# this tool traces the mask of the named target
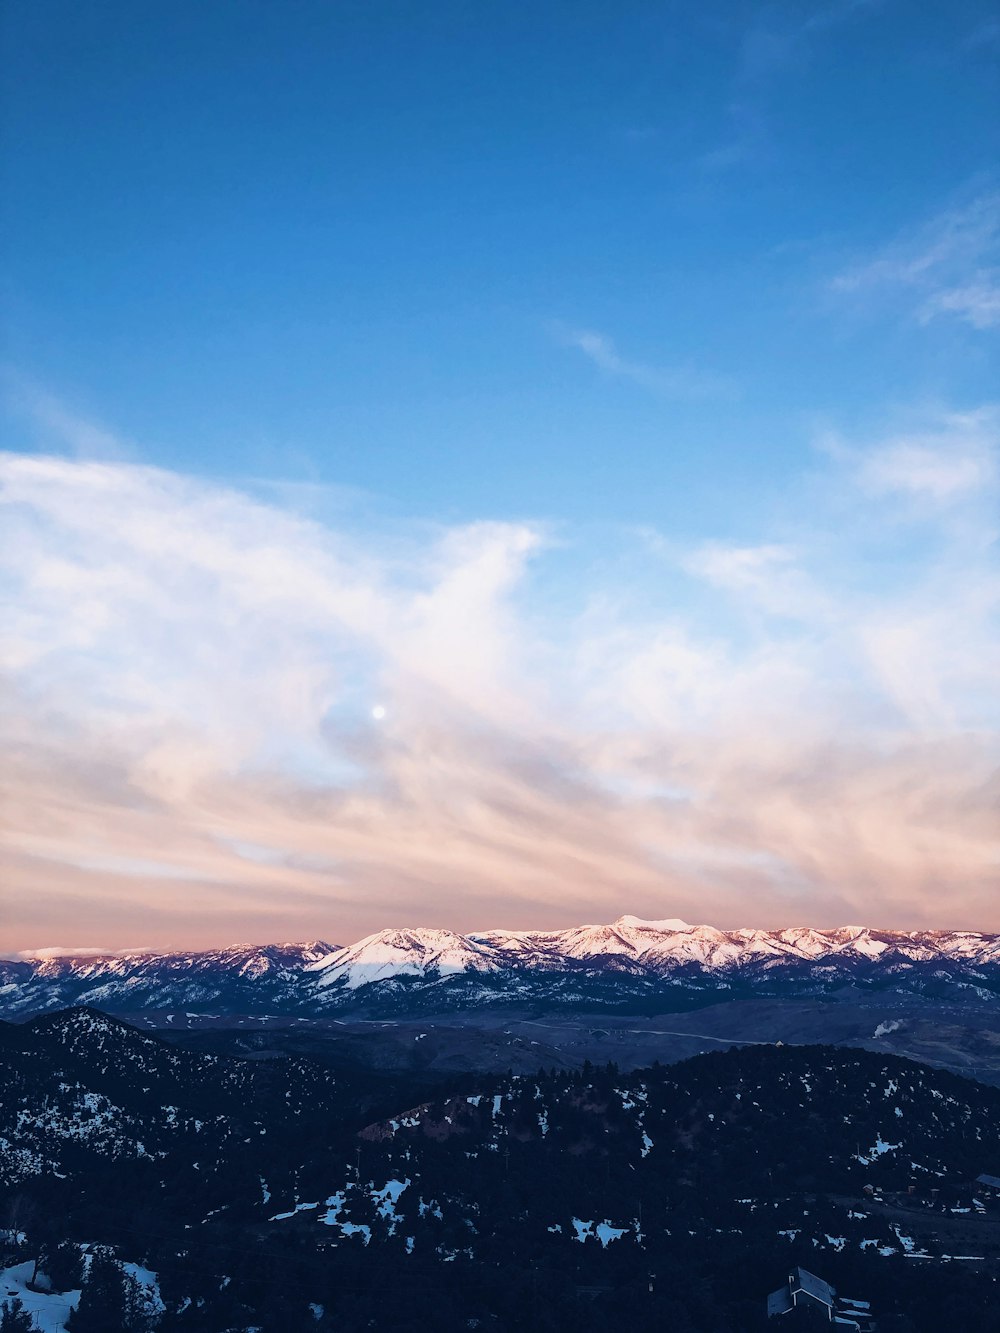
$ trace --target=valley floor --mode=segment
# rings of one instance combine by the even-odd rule
[[[847,988],[824,999],[743,999],[657,1015],[549,1012],[509,1009],[474,1009],[409,1019],[306,1018],[271,1015],[219,1015],[164,1011],[122,1017],[192,1049],[262,1057],[293,1052],[376,1069],[418,1069],[448,1073],[461,1071],[526,1072],[541,1068],[570,1068],[613,1061],[622,1069],[672,1063],[732,1045],[826,1043],[897,1054],[1000,1086],[1000,1005],[974,997],[961,1001],[928,1000],[914,995],[870,993]]]

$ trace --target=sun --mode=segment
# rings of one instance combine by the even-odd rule
[[[384,705],[380,704],[375,704],[371,710],[371,715],[374,719],[379,721],[385,718],[387,711]]]

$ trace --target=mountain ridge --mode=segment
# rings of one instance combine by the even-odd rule
[[[333,946],[322,940],[195,951],[59,954],[42,948],[0,961],[0,1015],[18,1018],[79,1003],[123,1013],[186,1007],[198,1013],[321,1013],[343,1010],[388,1014],[446,1011],[465,1005],[549,1004],[564,1007],[647,1005],[675,1008],[684,994],[820,994],[845,984],[934,993],[959,987],[988,997],[1000,993],[1000,933],[946,930],[895,931],[863,926],[722,929],[668,918],[651,922],[626,914],[610,924],[590,924],[553,931],[492,930],[463,934],[442,928],[416,926],[383,929],[349,945]]]

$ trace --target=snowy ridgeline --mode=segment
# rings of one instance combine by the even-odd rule
[[[239,947],[188,954],[135,953],[77,957],[53,949],[0,958],[0,1012],[15,1016],[78,1004],[114,1011],[173,1010],[189,1017],[235,1014],[318,1013],[397,998],[399,988],[411,1004],[423,988],[464,988],[465,999],[485,1004],[503,995],[550,994],[564,1004],[587,999],[566,982],[621,990],[697,986],[724,989],[734,981],[816,987],[844,978],[886,976],[896,988],[919,990],[926,979],[950,980],[988,999],[1000,984],[1000,935],[951,931],[890,932],[856,925],[835,928],[727,929],[670,919],[651,921],[624,915],[612,923],[551,931],[490,930],[469,934],[428,927],[382,930],[350,945],[333,947],[323,942]]]
[[[772,931],[750,928],[728,930],[671,919],[651,921],[625,915],[609,925],[589,925],[552,932],[489,931],[466,935],[446,930],[423,928],[384,930],[309,963],[305,971],[314,974],[320,987],[343,986],[352,989],[400,977],[519,971],[561,971],[576,965],[613,960],[656,976],[671,972],[679,965],[694,965],[708,970],[729,971],[763,963],[768,970],[785,962],[887,961],[904,962],[958,961],[1000,962],[1000,936],[940,931],[906,932],[879,931],[860,926],[820,929],[800,927]]]

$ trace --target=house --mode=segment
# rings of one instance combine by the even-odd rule
[[[838,1297],[835,1288],[823,1279],[798,1266],[790,1272],[786,1283],[767,1297],[767,1318],[790,1314],[793,1310],[805,1308],[814,1310],[837,1328],[863,1333],[871,1333],[875,1326],[872,1320],[868,1302]]]
[[[831,1320],[836,1298],[835,1289],[827,1282],[804,1269],[796,1267],[790,1273],[786,1284],[770,1294],[767,1301],[768,1318],[789,1313],[799,1306],[807,1306],[819,1310]]]
[[[1000,1177],[995,1176],[983,1173],[977,1176],[974,1183],[986,1189],[1000,1193]]]

